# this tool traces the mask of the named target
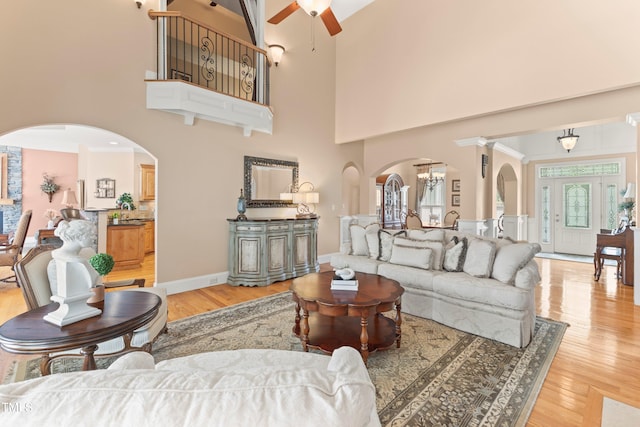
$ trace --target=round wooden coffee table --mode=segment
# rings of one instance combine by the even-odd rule
[[[313,273],[294,279],[290,289],[296,303],[295,324],[292,332],[301,339],[304,352],[310,347],[330,354],[336,349],[342,346],[350,346],[360,351],[366,365],[370,352],[387,349],[395,344],[399,349],[401,341],[401,296],[404,290],[398,282],[375,274],[355,273],[359,286],[357,291],[331,290],[331,283],[334,273],[330,271],[321,273]],[[395,310],[394,320],[381,313]]]
[[[42,320],[45,315],[59,308],[59,303],[52,303],[27,312],[10,319],[0,327],[0,347],[8,352],[22,354],[43,354],[40,366],[42,375],[50,375],[50,353],[81,348],[81,352],[84,356],[83,371],[96,369],[94,355],[99,343],[127,335],[131,336],[134,330],[143,326],[154,318],[161,304],[160,298],[155,294],[149,292],[122,291],[106,293],[102,310],[102,314],[61,327]]]

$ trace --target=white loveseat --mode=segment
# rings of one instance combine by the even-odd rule
[[[342,253],[331,256],[331,266],[336,269],[348,267],[356,271],[379,274],[398,281],[405,289],[402,301],[402,311],[414,315],[431,319],[451,327],[518,347],[527,347],[533,335],[535,324],[535,287],[540,281],[538,267],[533,258],[540,249],[538,243],[516,242],[506,239],[493,239],[451,230],[434,229],[412,230],[381,230],[378,224],[370,224],[365,227],[353,223],[349,228],[349,244],[343,244]]]
[[[0,386],[0,425],[5,426],[154,426],[345,426],[380,426],[376,409],[374,388],[359,352],[349,347],[336,349],[331,357],[318,354],[278,350],[240,350],[203,353],[154,363],[153,357],[145,352],[130,353],[120,358],[106,370],[57,374],[16,383]]]

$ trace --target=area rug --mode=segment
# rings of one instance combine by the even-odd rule
[[[528,348],[520,349],[459,331],[432,321],[403,314],[401,349],[393,348],[371,354],[368,363],[368,371],[377,391],[377,407],[383,425],[396,426],[520,426],[525,424],[566,328],[567,324],[540,318],[537,319],[535,336]],[[300,340],[291,333],[294,320],[294,305],[289,292],[278,294],[169,323],[169,333],[160,336],[154,345],[153,352],[156,361],[209,351],[249,348],[270,348],[301,351]],[[38,360],[31,360],[17,365],[13,381],[39,376]],[[53,367],[54,372],[79,369],[79,360],[69,359]],[[111,360],[98,358],[98,367],[107,367]]]

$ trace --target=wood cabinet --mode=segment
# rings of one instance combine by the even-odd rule
[[[106,252],[114,258],[115,263],[114,270],[119,270],[140,268],[144,259],[145,251],[145,225],[141,223],[131,223],[133,224],[110,225],[107,228],[107,248]]]
[[[226,283],[233,285],[265,286],[274,282],[288,279],[319,271],[319,266],[317,258],[317,232],[318,219],[271,219],[240,221],[229,220],[229,256],[228,263],[229,275]]]
[[[155,200],[155,165],[142,164],[140,165],[141,171],[141,182],[140,201],[150,201]]]
[[[155,248],[155,221],[151,220],[144,222],[144,250],[145,254],[154,252]]]

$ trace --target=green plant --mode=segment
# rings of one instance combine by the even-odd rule
[[[114,268],[115,262],[112,256],[108,254],[104,253],[100,253],[92,256],[89,260],[89,262],[96,271],[102,276],[106,275]]]
[[[119,216],[118,212],[113,212],[112,217],[112,218],[117,219]]]
[[[123,193],[116,201],[116,206],[121,209],[126,209],[135,210],[136,208],[132,197],[130,193]]]

